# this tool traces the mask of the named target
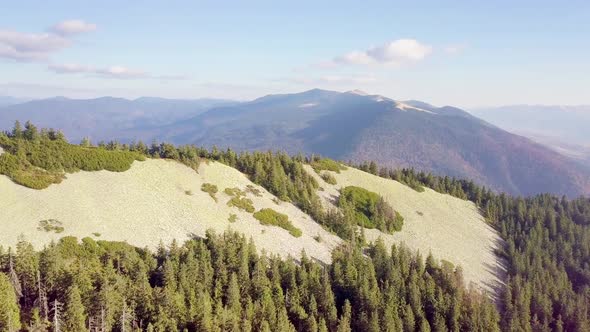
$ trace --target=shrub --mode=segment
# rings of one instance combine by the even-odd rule
[[[352,209],[357,224],[366,228],[376,228],[384,232],[391,233],[395,231],[400,231],[403,225],[403,217],[396,211],[378,194],[367,190],[363,188],[354,186],[349,186],[342,189],[339,201],[339,205],[343,210]]]
[[[10,137],[3,135],[0,139],[0,146],[6,151],[0,158],[0,173],[9,176],[14,182],[33,189],[43,189],[54,183],[59,183],[65,178],[64,173],[72,173],[80,170],[89,171],[105,170],[118,172],[127,171],[135,160],[145,160],[144,156],[137,152],[117,150],[108,150],[104,148],[86,147],[69,144],[65,140],[57,138],[53,139],[48,136],[37,137],[33,139]]]
[[[262,197],[262,193],[261,190],[250,184],[246,186],[246,192],[250,193],[257,197]]]
[[[227,205],[231,207],[236,207],[249,213],[253,213],[255,210],[252,200],[249,199],[244,197],[236,196],[234,197],[233,197],[228,201]]]
[[[312,168],[318,173],[323,170],[332,171],[338,173],[342,170],[346,170],[347,168],[339,163],[333,160],[325,158],[324,158],[311,162],[311,164]]]
[[[237,221],[237,215],[232,213],[228,218],[228,221],[231,223],[233,223]]]
[[[190,196],[194,195],[193,194],[192,190],[185,190],[185,194]]]
[[[64,227],[63,227],[61,222],[55,219],[46,219],[48,220],[43,220],[39,221],[39,225],[37,229],[41,231],[50,232],[54,232],[58,234],[63,232],[64,231]]]
[[[218,187],[216,185],[209,183],[203,183],[201,187],[201,189],[203,192],[207,192],[217,203],[217,199],[215,195],[218,191]]]
[[[239,197],[247,195],[246,194],[246,193],[237,187],[232,187],[234,188],[225,188],[224,193],[228,195],[229,196],[235,196]]]
[[[292,224],[288,219],[287,215],[280,213],[272,209],[266,208],[254,213],[254,217],[259,220],[262,225],[268,225],[277,226],[282,228],[288,231],[291,235],[295,237],[299,237],[302,235],[302,231],[294,226]]]
[[[321,178],[327,183],[332,185],[336,185],[337,183],[336,178],[331,174],[327,172],[323,172],[321,175]]]

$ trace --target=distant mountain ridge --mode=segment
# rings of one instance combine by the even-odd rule
[[[439,174],[471,179],[496,190],[521,195],[549,192],[573,196],[590,193],[590,172],[571,159],[526,138],[512,134],[480,119],[469,113],[451,106],[438,107],[419,101],[398,101],[379,95],[372,95],[359,91],[339,92],[314,89],[302,93],[270,95],[246,102],[214,101],[210,102],[165,100],[147,98],[134,101],[104,98],[87,101],[65,100],[32,102],[0,108],[0,126],[9,128],[17,117],[22,120],[30,119],[40,126],[62,128],[68,137],[82,137],[88,135],[95,141],[99,139],[142,140],[147,143],[154,139],[179,144],[192,144],[239,150],[284,150],[290,153],[319,154],[336,159],[357,162],[375,160],[380,166],[410,167]]]
[[[30,120],[38,126],[48,128],[58,128],[64,131],[70,140],[76,142],[85,137],[89,137],[94,141],[117,139],[123,141],[130,141],[136,139],[148,140],[152,138],[152,128],[160,126],[201,113],[215,106],[236,104],[236,102],[227,100],[215,99],[198,99],[192,100],[149,97],[143,97],[132,100],[112,97],[102,97],[91,99],[72,99],[64,97],[34,100],[23,103],[0,107],[0,128],[7,129],[11,127],[15,120],[25,121]]]

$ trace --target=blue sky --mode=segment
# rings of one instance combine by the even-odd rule
[[[316,87],[342,91],[357,89],[398,99],[420,99],[435,104],[467,107],[512,104],[590,104],[590,1],[584,1],[389,1],[136,1],[1,1],[0,44],[0,94],[24,97],[45,97],[59,95],[82,98],[109,95],[133,98],[144,95],[177,98],[209,97],[247,99],[273,93],[297,92]]]

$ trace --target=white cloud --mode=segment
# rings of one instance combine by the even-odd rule
[[[48,33],[35,34],[29,33],[23,33],[11,30],[0,30],[0,57],[21,61],[45,60],[50,53],[58,51],[71,45],[69,40],[60,36]]]
[[[82,20],[75,19],[73,20],[66,20],[58,23],[49,29],[56,34],[64,36],[82,33],[86,32],[90,32],[96,30],[97,28],[96,24],[89,23]]]
[[[83,65],[68,63],[70,64],[52,64],[48,66],[49,70],[59,74],[77,74],[84,73],[97,75],[98,77],[116,79],[150,79],[173,80],[183,80],[188,78],[186,76],[178,75],[168,75],[154,76],[144,71],[117,65],[118,66],[113,66],[101,68]]]
[[[381,64],[398,66],[410,62],[416,62],[422,60],[432,53],[433,48],[414,39],[399,39],[376,47],[372,47],[364,51],[354,51],[338,57],[334,58],[332,62],[336,64],[368,65],[375,64]]]

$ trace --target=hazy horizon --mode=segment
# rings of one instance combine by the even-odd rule
[[[282,4],[260,1],[224,6],[213,3],[171,2],[118,3],[107,1],[99,5],[66,1],[38,4],[27,1],[3,3],[5,15],[0,26],[0,95],[34,98],[61,96],[73,98],[91,98],[103,96],[134,98],[145,96],[188,99],[213,98],[248,100],[267,94],[290,93],[317,88],[340,91],[359,89],[399,100],[416,99],[439,105],[451,105],[466,108],[521,104],[566,105],[590,104],[590,97],[583,87],[590,86],[589,47],[582,42],[590,30],[587,14],[590,4],[580,1],[557,3],[538,1],[479,3],[460,2],[449,6],[434,1],[418,4],[384,2],[359,3],[337,2]]]

